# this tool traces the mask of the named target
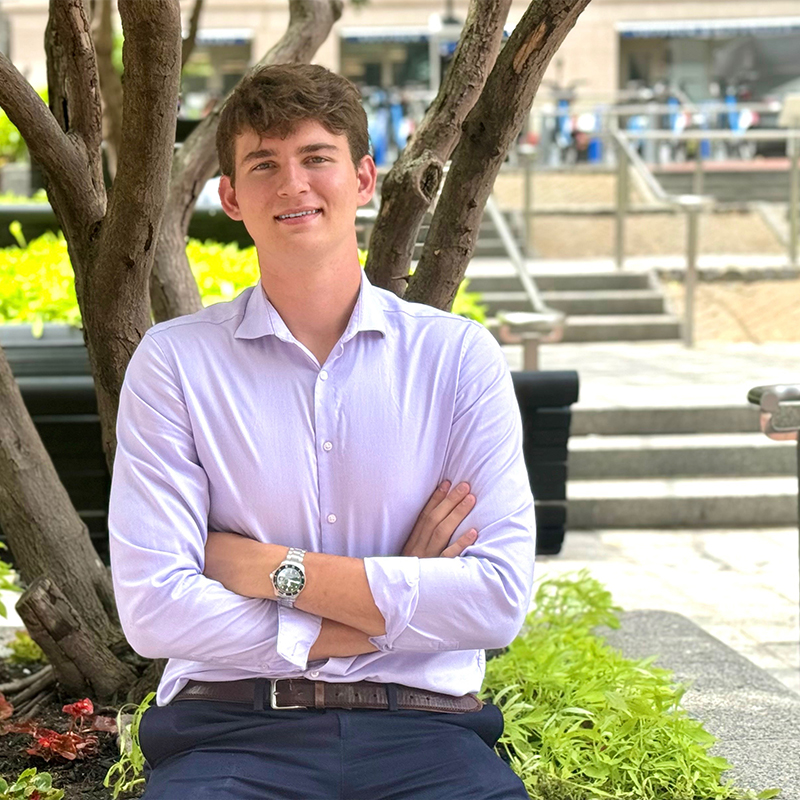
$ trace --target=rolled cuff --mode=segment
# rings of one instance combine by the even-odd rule
[[[369,641],[382,652],[388,652],[392,650],[395,641],[407,628],[416,610],[419,599],[419,559],[415,557],[369,557],[364,559],[365,570],[369,586],[375,603],[385,620],[386,633],[380,636],[370,637]]]
[[[278,629],[276,650],[279,656],[300,669],[305,670],[307,666],[309,651],[319,636],[322,623],[322,617],[304,612],[298,609],[278,606]]]

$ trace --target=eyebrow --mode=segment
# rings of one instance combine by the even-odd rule
[[[313,143],[305,145],[298,150],[299,153],[304,154],[313,153],[323,151],[338,151],[338,147],[332,144],[319,142],[321,143]],[[258,149],[247,154],[243,159],[242,163],[246,163],[264,158],[270,158],[276,156],[276,151],[271,149]]]

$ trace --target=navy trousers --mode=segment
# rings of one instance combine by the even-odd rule
[[[141,719],[139,734],[145,765],[146,789],[142,800],[529,800],[521,781],[493,749],[503,730],[502,712],[489,703],[481,711],[461,714],[444,714],[424,711],[344,710],[256,710],[244,704],[204,700],[179,701],[163,707],[150,706]]]

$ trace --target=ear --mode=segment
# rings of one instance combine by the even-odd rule
[[[231,182],[230,176],[224,175],[220,177],[219,188],[219,196],[223,209],[228,216],[235,220],[242,220],[243,217],[237,201],[235,189]]]
[[[362,159],[357,169],[358,187],[358,206],[362,206],[368,203],[371,199],[375,191],[377,179],[377,169],[374,160],[370,155],[366,155]]]

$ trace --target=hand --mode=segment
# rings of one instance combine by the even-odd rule
[[[451,536],[458,526],[472,509],[476,499],[469,491],[469,484],[461,483],[448,493],[450,482],[446,480],[433,494],[419,516],[401,554],[405,556],[416,556],[421,558],[440,557],[454,558],[458,556],[477,539],[477,532],[473,527],[451,545],[447,546]]]

